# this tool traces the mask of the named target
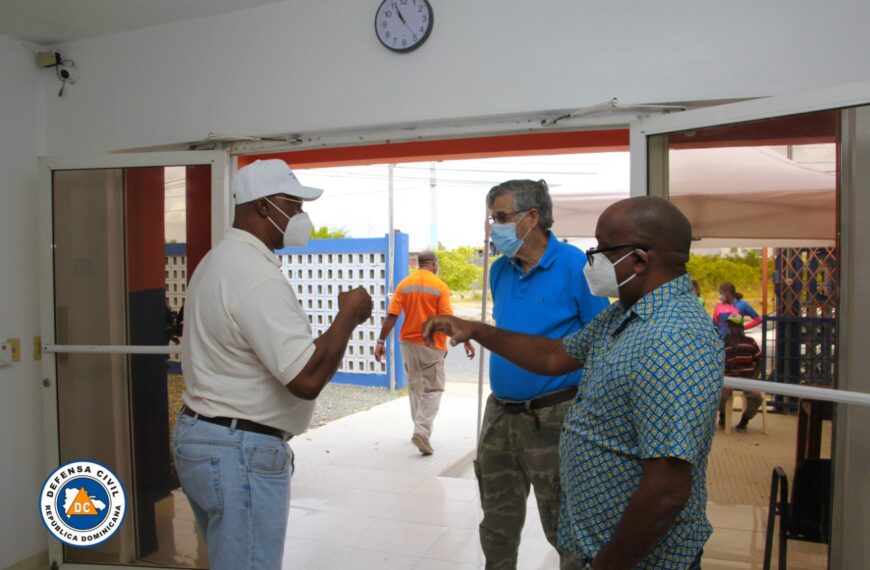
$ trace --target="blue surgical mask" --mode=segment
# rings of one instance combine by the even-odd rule
[[[518,238],[516,234],[516,224],[515,222],[500,224],[492,224],[491,229],[491,239],[497,251],[510,258],[515,256],[521,247],[525,239],[532,228],[529,229],[522,238]]]

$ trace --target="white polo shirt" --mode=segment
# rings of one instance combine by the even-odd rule
[[[313,414],[314,402],[294,397],[285,386],[298,375],[315,351],[310,323],[291,287],[281,272],[278,258],[253,234],[234,228],[199,263],[190,281],[184,312],[182,368],[186,387],[183,396],[184,404],[203,416],[246,419],[297,435],[306,430]]]

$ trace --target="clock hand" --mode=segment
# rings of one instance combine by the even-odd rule
[[[411,31],[399,8],[398,7],[394,2],[393,4],[401,22]]]

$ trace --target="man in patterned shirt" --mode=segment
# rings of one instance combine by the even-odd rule
[[[560,477],[563,493],[558,532],[560,546],[586,559],[588,569],[699,569],[702,549],[713,530],[706,516],[706,467],[714,431],[716,411],[723,378],[723,348],[717,334],[691,288],[691,280],[685,268],[691,244],[691,227],[686,217],[671,203],[657,197],[635,197],[612,204],[600,217],[595,231],[599,246],[588,251],[587,281],[593,294],[616,296],[620,299],[578,332],[560,340],[509,332],[475,322],[448,317],[431,318],[424,327],[424,338],[443,331],[456,343],[470,339],[538,374],[561,374],[584,366],[586,372],[578,395],[567,414],[560,442]]]

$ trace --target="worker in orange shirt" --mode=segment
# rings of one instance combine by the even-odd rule
[[[426,346],[422,337],[422,325],[428,318],[438,315],[452,315],[448,285],[438,277],[438,260],[434,253],[427,250],[418,255],[418,270],[400,282],[388,307],[388,315],[382,326],[375,351],[375,359],[380,363],[385,354],[385,343],[400,314],[404,311],[404,321],[400,334],[400,341],[405,370],[408,378],[410,407],[414,426],[414,433],[411,440],[423,455],[431,455],[434,451],[430,441],[433,424],[445,386],[444,361],[447,349],[446,335],[436,333],[434,347]],[[474,346],[467,341],[464,345],[467,358],[472,359],[475,354]]]

